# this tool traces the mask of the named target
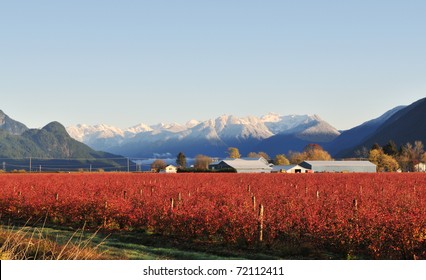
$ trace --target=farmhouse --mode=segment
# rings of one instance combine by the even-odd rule
[[[313,172],[328,172],[332,173],[341,172],[353,172],[372,173],[376,173],[376,165],[368,161],[305,161],[299,164],[303,167],[309,169]]]
[[[172,165],[169,165],[165,167],[166,168],[160,170],[160,173],[177,173],[177,167],[176,167]]]
[[[239,173],[271,173],[272,169],[267,160],[262,157],[258,158],[250,158],[230,159],[226,159],[221,161],[217,163],[211,164],[209,165],[209,169],[214,170],[233,170]]]
[[[419,172],[426,172],[426,164],[424,163],[419,163],[414,166],[414,171]]]
[[[299,165],[277,165],[272,167],[273,168],[271,172],[274,173],[309,173],[312,171]]]

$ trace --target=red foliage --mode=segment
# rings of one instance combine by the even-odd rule
[[[326,249],[340,254],[358,256],[371,259],[426,259],[426,174],[147,174],[105,173],[101,174],[4,174],[0,176],[0,213],[2,221],[36,219],[44,220],[47,216],[49,222],[70,226],[81,226],[83,223],[92,228],[131,230],[136,229],[150,230],[161,234],[193,239],[210,239],[223,242],[251,244],[259,241],[260,229],[259,204],[264,205],[263,228],[263,243],[272,245],[282,243],[296,245],[309,244],[319,249]]]

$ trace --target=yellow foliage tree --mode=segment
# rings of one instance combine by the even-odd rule
[[[287,159],[285,155],[281,154],[279,154],[275,156],[274,160],[274,164],[277,165],[289,165],[290,163],[288,159]]]
[[[377,171],[380,172],[394,172],[398,170],[399,169],[399,165],[397,161],[391,156],[384,153],[383,150],[379,149],[374,149],[370,151],[369,157],[369,161],[377,165]]]
[[[238,148],[233,147],[229,147],[228,150],[228,152],[227,152],[230,158],[234,158],[234,159],[242,157],[241,156],[239,152]]]

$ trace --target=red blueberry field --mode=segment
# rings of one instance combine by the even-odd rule
[[[84,226],[105,231],[132,231],[141,230],[184,240],[200,240],[245,247],[260,246],[279,248],[286,245],[297,246],[308,245],[347,257],[353,256],[366,259],[426,259],[426,174],[402,174],[206,174],[175,174],[83,173],[78,174],[1,174],[0,179],[0,212],[2,223],[33,221],[44,221],[50,224],[76,228]]]

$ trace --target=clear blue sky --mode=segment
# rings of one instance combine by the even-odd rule
[[[111,1],[106,0],[40,1],[0,1],[0,108],[12,117],[32,127],[40,127],[53,120],[61,121],[64,125],[105,123],[125,128],[141,122],[151,124],[162,122],[184,122],[192,118],[203,120],[225,114],[260,116],[269,112],[284,114],[317,114],[339,129],[347,129],[379,115],[397,105],[408,104],[426,96],[426,1],[361,0],[347,1],[296,0],[226,1],[131,0]]]

